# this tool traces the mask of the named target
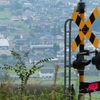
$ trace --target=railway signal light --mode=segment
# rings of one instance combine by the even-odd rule
[[[96,66],[97,70],[100,70],[100,52],[95,53],[97,54],[92,58],[92,64]]]
[[[81,69],[81,68],[86,66],[86,65],[90,64],[91,60],[88,60],[84,59],[83,55],[77,55],[76,61],[75,59],[73,62],[73,68],[77,69]]]

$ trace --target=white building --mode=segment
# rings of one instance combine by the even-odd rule
[[[52,69],[40,69],[39,73],[39,77],[43,80],[50,80],[54,79],[54,70]]]
[[[0,49],[8,49],[10,44],[9,43],[7,39],[0,39]]]

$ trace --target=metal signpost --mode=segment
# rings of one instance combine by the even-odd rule
[[[79,91],[78,100],[84,100],[84,94],[87,93],[91,94],[91,92],[100,91],[100,81],[92,82],[84,82],[84,72],[85,66],[91,63],[92,61],[92,64],[96,66],[97,70],[100,70],[100,52],[99,52],[96,50],[94,51],[84,50],[84,36],[86,36],[96,49],[97,48],[98,48],[99,40],[93,33],[90,29],[90,27],[91,27],[93,23],[99,15],[99,11],[97,7],[95,8],[90,16],[87,20],[88,21],[84,21],[85,17],[84,15],[85,11],[85,3],[81,0],[80,1],[77,6],[77,9],[73,11],[72,18],[73,19],[69,19],[65,21],[64,28],[64,94],[66,94],[66,77],[67,79],[66,70],[68,66],[69,70],[69,76],[68,74],[69,82],[69,94],[71,91],[70,92],[71,82],[71,65],[72,65],[73,68],[77,69],[77,70],[79,74]],[[71,22],[74,21],[79,28],[79,33],[75,39],[72,43],[71,45]],[[79,52],[76,57],[76,60],[73,61],[73,64],[71,64],[71,49],[72,46],[72,51],[75,52],[78,46],[79,45],[80,45],[79,48]],[[95,53],[95,56],[90,60],[85,59],[84,55],[85,56],[89,56],[90,53]],[[68,44],[69,51],[67,56],[69,56],[68,64],[65,62],[67,62],[66,55],[66,48]],[[69,33],[68,40],[69,38],[69,44],[66,43],[67,39],[67,37],[66,33]],[[67,24],[69,21],[69,31],[67,31]],[[69,95],[69,100],[72,100],[70,96]],[[91,98],[91,95],[90,96]]]

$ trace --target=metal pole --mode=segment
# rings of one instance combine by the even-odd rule
[[[69,88],[71,85],[71,28],[72,18],[69,23]],[[69,91],[70,93],[70,88]]]
[[[69,92],[71,95],[72,90],[71,92],[71,26],[72,20],[70,20],[69,25],[69,87],[70,87]],[[73,97],[69,96],[69,100],[73,100],[71,98]]]
[[[68,19],[65,21],[65,24],[64,24],[64,94],[66,94],[66,68],[67,66],[66,66],[66,32],[68,31],[66,29],[67,27],[66,26],[67,26],[67,23],[70,22],[70,24],[69,24],[69,37],[70,37],[70,39],[71,39],[71,22],[72,22],[72,19]],[[70,53],[69,56],[71,55],[71,47],[69,46],[69,51]],[[69,75],[71,75],[71,71],[69,66]],[[69,41],[69,44],[71,44],[70,42],[71,42],[71,40]],[[69,87],[71,83],[69,82]],[[69,81],[72,80],[69,78]],[[69,57],[70,60],[71,58]],[[70,88],[69,91],[70,91]],[[69,76],[70,77],[70,76]]]
[[[84,2],[81,0],[80,1],[78,4],[78,11],[80,15],[80,17],[83,21],[84,20],[84,16],[85,8],[85,2]],[[78,70],[79,74],[79,83],[84,82],[84,68],[86,67],[82,66],[84,67],[80,66],[81,69],[80,69]],[[84,51],[84,37],[80,44],[79,50],[80,52]],[[78,100],[84,100],[84,93],[81,94],[79,90]],[[84,56],[83,55],[83,57],[84,57]],[[83,68],[81,68],[81,67],[82,67]]]

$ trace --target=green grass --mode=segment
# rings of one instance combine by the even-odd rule
[[[85,81],[91,81],[89,82],[94,81],[100,81],[100,76],[92,76],[92,79],[91,76],[85,76]],[[71,83],[76,84],[77,84],[78,78],[78,76],[72,76],[71,79]],[[64,77],[58,77],[57,82],[57,84],[63,84],[64,82]],[[51,81],[45,81],[41,83],[48,84],[48,83],[52,84],[54,80],[49,80]],[[17,74],[13,71],[8,71],[9,75],[15,75]],[[38,76],[39,74],[39,70],[36,70],[34,74],[32,74]],[[63,68],[59,68],[59,73],[62,72],[64,72],[64,69]],[[44,69],[49,69],[51,68],[44,67]],[[67,85],[68,83],[68,78],[66,79],[67,81]],[[74,70],[75,69],[72,69],[72,73]],[[54,68],[53,68],[54,70],[56,69]]]
[[[89,82],[94,81],[100,81],[100,76],[85,76],[85,81],[91,81]]]
[[[0,23],[4,24],[8,24],[9,22],[9,20],[1,20],[0,18]]]
[[[22,28],[27,28],[27,24],[22,21],[16,21],[18,22],[13,22],[14,26]]]
[[[0,12],[0,18],[10,18],[11,16],[11,12]]]
[[[41,81],[40,79],[36,79],[30,78],[28,81],[28,83],[33,84],[52,84],[53,85],[54,84],[54,80],[49,80]],[[100,100],[100,94],[99,96],[100,93],[95,93],[95,92],[90,95],[92,95],[91,99],[92,98],[91,100]],[[72,79],[71,83],[74,83],[74,88],[76,91],[79,85],[78,84],[78,77],[74,77],[75,78],[77,79],[73,81]],[[64,77],[57,79],[57,82],[55,83],[62,85],[64,84]],[[87,94],[89,93],[85,94],[85,100],[89,100],[89,94]],[[20,82],[20,79],[19,79],[14,82],[20,84],[21,80]],[[97,79],[99,79],[99,76],[93,76],[92,79],[98,77]],[[91,76],[84,76],[89,80]],[[14,72],[10,71],[9,72],[10,74],[14,74]],[[58,69],[61,71],[62,71],[62,69]],[[38,74],[38,71],[35,72]],[[68,80],[67,83],[68,85]],[[78,91],[77,94],[78,96]],[[61,95],[64,93],[60,94]],[[57,92],[59,92],[58,90]],[[39,96],[41,96],[40,94]],[[58,95],[59,95],[59,94],[58,93]],[[42,99],[41,98],[41,100],[42,100]],[[73,78],[73,77],[72,77],[72,78]]]

